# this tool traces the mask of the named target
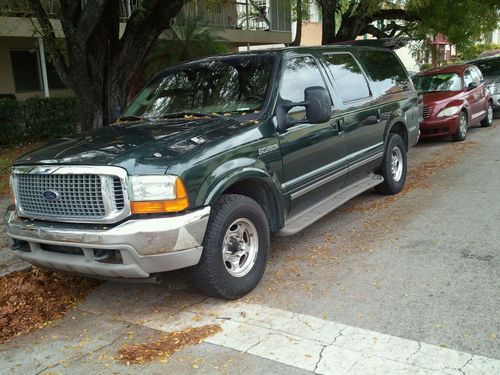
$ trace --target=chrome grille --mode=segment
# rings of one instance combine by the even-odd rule
[[[17,176],[16,186],[17,192],[16,197],[19,205],[23,212],[27,214],[60,217],[102,218],[107,214],[103,200],[101,182],[99,175],[84,174],[80,175],[64,174],[21,174]],[[44,192],[48,191],[55,192],[58,196],[53,200],[49,200],[44,197]]]
[[[423,109],[423,118],[426,119],[430,117],[431,111],[431,107],[429,106],[424,106]]]
[[[120,178],[115,176],[114,178],[113,176],[113,186],[114,202],[114,206],[116,210],[121,210],[124,208],[125,202],[124,196],[123,189]]]
[[[16,199],[18,216],[44,220],[79,223],[115,223],[125,218],[131,214],[127,189],[128,183],[128,176],[124,169],[112,166],[40,166],[16,166],[12,168],[14,194]]]

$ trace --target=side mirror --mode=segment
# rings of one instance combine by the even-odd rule
[[[313,86],[305,89],[304,92],[304,96],[305,100],[302,102],[290,103],[292,102],[284,102],[277,105],[276,112],[278,123],[278,127],[280,131],[284,131],[288,128],[299,123],[310,123],[314,124],[327,122],[331,117],[331,109],[332,103],[328,92],[324,87],[318,86]],[[306,119],[299,121],[291,119],[288,115],[288,112],[292,107],[303,106],[306,110]]]
[[[473,90],[474,89],[478,87],[480,85],[476,82],[470,82],[467,87],[467,91]]]

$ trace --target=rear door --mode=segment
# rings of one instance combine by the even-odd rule
[[[483,90],[478,73],[474,71],[473,67],[468,67],[464,72],[464,82],[466,90],[466,94],[467,100],[470,105],[469,124],[470,125],[475,122],[477,118],[484,114],[484,109],[482,108],[481,93]],[[467,89],[470,83],[475,82],[478,86],[470,90]]]
[[[368,171],[373,169],[374,163],[380,163],[383,149],[383,133],[384,125],[381,120],[381,115],[378,105],[375,100],[375,96],[370,87],[367,78],[360,65],[353,55],[348,52],[326,52],[321,56],[326,66],[336,94],[340,101],[340,113],[349,162],[349,170],[348,183],[354,182],[366,176]]]
[[[335,115],[330,121],[319,124],[311,124],[306,121],[304,107],[294,107],[289,112],[289,117],[304,122],[290,127],[284,132],[279,134],[279,139],[283,162],[284,180],[282,187],[285,193],[289,193],[292,199],[291,214],[295,211],[299,211],[341,188],[344,184],[347,174],[346,144],[335,122]],[[280,84],[278,101],[302,102],[304,98],[304,91],[307,87],[320,86],[327,88],[322,71],[316,60],[310,55],[295,55],[285,60]]]

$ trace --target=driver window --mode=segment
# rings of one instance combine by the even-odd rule
[[[320,86],[326,88],[325,84],[314,59],[306,56],[293,58],[287,61],[283,74],[280,87],[280,96],[281,100],[293,102],[300,102],[304,100],[304,90],[309,87],[314,86]],[[289,115],[296,120],[303,120],[305,117],[305,107],[294,107],[289,111]]]
[[[469,84],[474,81],[473,80],[470,72],[471,71],[467,69],[464,74],[464,78],[465,88],[467,89]]]

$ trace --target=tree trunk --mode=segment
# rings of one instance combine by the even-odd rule
[[[82,131],[94,130],[116,120],[127,104],[127,95],[136,71],[141,65],[146,55],[163,30],[168,29],[172,20],[188,0],[149,0],[139,9],[133,12],[127,20],[125,29],[120,38],[120,0],[112,0],[88,1],[83,4],[79,1],[60,0],[60,14],[59,18],[65,39],[57,39],[55,32],[41,0],[27,0],[37,21],[37,31],[42,37],[48,53],[61,79],[67,87],[73,90],[78,98]]]
[[[322,14],[322,45],[329,44],[335,42],[335,24],[336,4],[336,0],[326,0],[321,2]]]
[[[301,42],[302,30],[302,0],[297,0],[296,5],[297,18],[296,22],[297,22],[296,30],[296,34],[294,39],[290,45],[291,46],[300,46]]]

